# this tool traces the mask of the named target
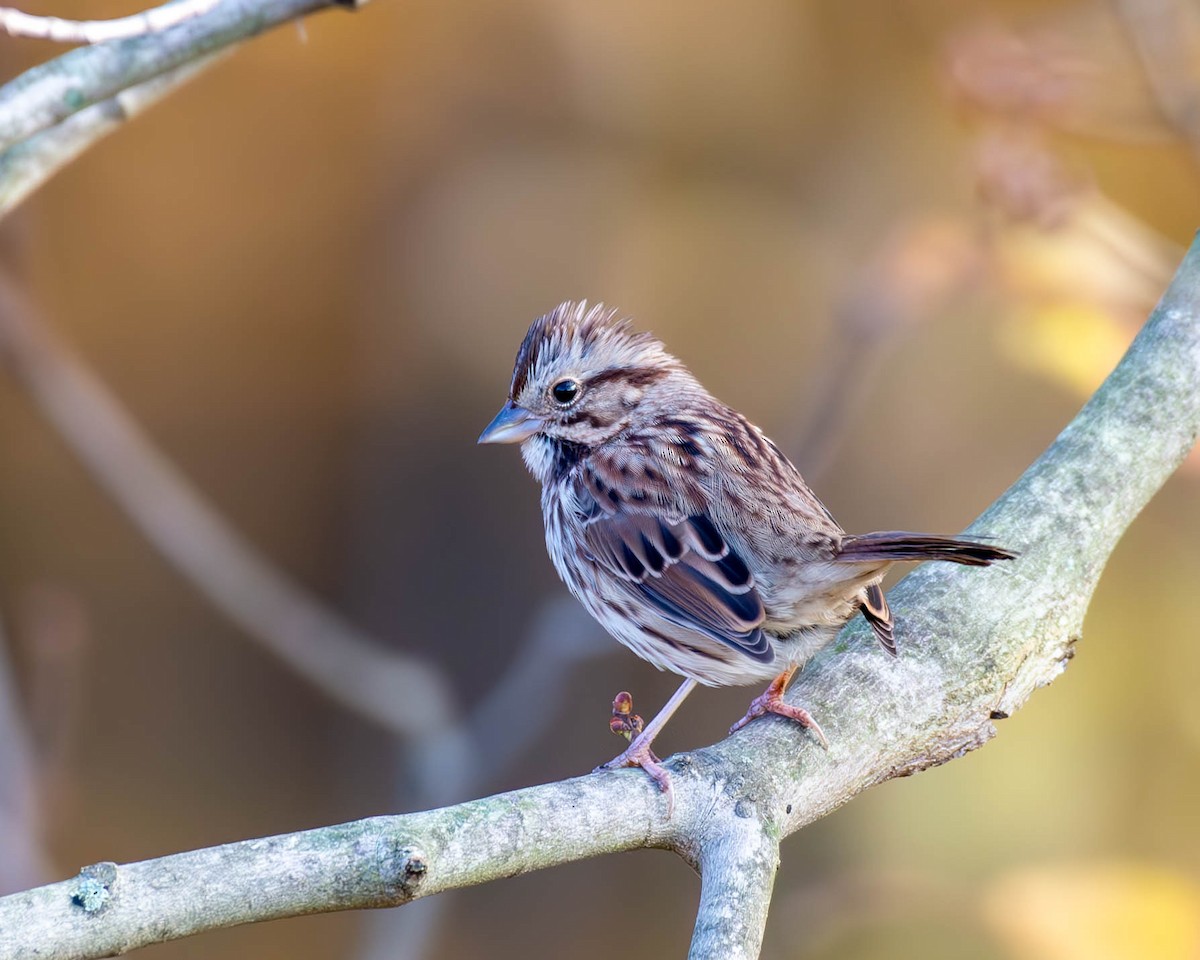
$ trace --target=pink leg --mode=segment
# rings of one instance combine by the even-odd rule
[[[668,794],[668,818],[673,810],[673,796],[669,774],[651,748],[652,742],[683,701],[697,685],[697,681],[687,678],[659,712],[621,754],[595,769],[599,771],[635,766],[640,767],[655,780],[661,791]]]
[[[770,713],[793,719],[812,732],[826,750],[829,743],[820,727],[808,711],[783,701],[783,694],[798,668],[791,667],[772,681],[765,692],[753,700],[745,716],[734,724],[730,729],[731,734],[745,726],[754,719]]]

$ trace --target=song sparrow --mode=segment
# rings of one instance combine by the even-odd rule
[[[824,734],[808,712],[781,699],[791,676],[860,611],[887,652],[896,654],[892,618],[879,582],[894,561],[942,560],[981,567],[1015,555],[997,547],[955,538],[905,532],[847,535],[775,444],[741,414],[712,397],[683,365],[649,334],[632,332],[611,310],[567,302],[533,322],[518,351],[507,402],[479,439],[480,443],[521,443],[524,460],[541,487],[548,554],[566,586],[608,632],[648,662],[688,678],[625,752],[603,767],[640,766],[669,792],[669,776],[650,748],[656,734],[695,685],[741,685],[772,679],[734,730],[758,716],[773,712],[799,721],[827,745]]]

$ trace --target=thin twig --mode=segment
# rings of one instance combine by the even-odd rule
[[[172,3],[122,18],[92,21],[76,21],[47,16],[30,15],[14,8],[0,7],[0,29],[12,36],[48,40],[56,42],[89,44],[144,35],[161,31],[212,9],[221,0],[177,0]]]

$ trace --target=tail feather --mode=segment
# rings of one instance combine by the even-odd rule
[[[946,536],[923,534],[901,531],[884,531],[844,538],[837,557],[838,561],[855,562],[892,561],[946,561],[972,566],[986,566],[998,560],[1014,559],[1016,554],[1008,550],[975,541]]]
[[[878,640],[885,650],[894,657],[897,653],[894,632],[894,621],[882,589],[877,583],[867,586],[863,603],[860,609],[862,614],[872,628]]]

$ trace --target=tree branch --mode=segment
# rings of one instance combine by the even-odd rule
[[[335,4],[337,0],[222,0],[210,9],[158,32],[108,42],[68,52],[43,65],[33,68],[0,88],[0,151],[47,129],[86,107],[111,98],[124,89],[135,86],[290,20],[297,19]]]
[[[100,865],[72,880],[0,899],[0,957],[94,957],[233,924],[319,911],[400,904],[417,897],[614,851],[643,847],[672,848],[700,869],[705,879],[691,957],[753,956],[758,947],[775,867],[775,841],[841,805],[869,786],[952,759],[985,743],[995,732],[993,722],[1020,707],[1036,687],[1052,682],[1072,655],[1089,597],[1117,540],[1194,444],[1200,429],[1200,244],[1194,244],[1164,297],[1114,373],[1042,457],[970,529],[1023,551],[1016,562],[982,570],[927,563],[891,592],[902,654],[896,661],[880,653],[862,628],[852,626],[810,666],[790,695],[814,710],[832,742],[828,752],[816,749],[793,724],[776,720],[759,722],[713,747],[674,757],[675,816],[667,821],[665,800],[640,771],[606,772],[432,811],[235,844],[120,867]]]
[[[753,960],[759,956],[769,910],[773,885],[779,860],[779,834],[772,822],[764,823],[750,799],[742,798],[731,804],[722,805],[720,822],[714,818],[699,826],[712,838],[700,843],[699,865],[702,877],[701,894],[689,959]]]
[[[106,956],[213,928],[329,910],[392,906],[451,889],[495,880],[579,859],[581,850],[601,853],[668,844],[669,838],[656,789],[639,777],[594,776],[536,787],[429,812],[397,817],[380,817],[322,829],[221,846],[123,866],[101,863],[85,869],[77,878],[0,899],[0,955],[6,959],[27,956],[65,958]]]
[[[224,58],[234,48],[227,48],[192,61],[145,82],[128,88],[73,115],[62,122],[0,152],[0,217],[4,216],[61,169],[94,144],[197,75]]]

